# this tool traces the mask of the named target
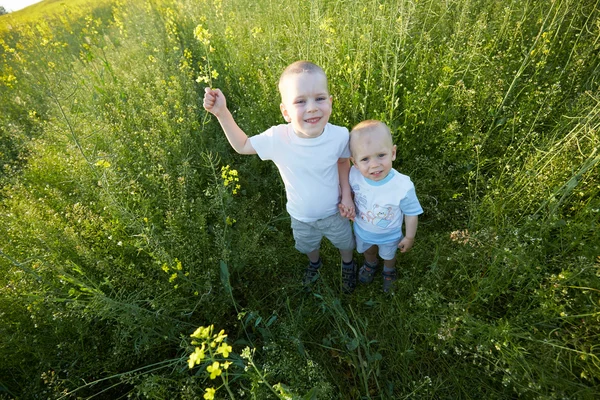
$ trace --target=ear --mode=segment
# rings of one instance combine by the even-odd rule
[[[285,121],[289,123],[290,121],[291,123],[291,119],[285,106],[282,102],[280,105],[280,109]]]
[[[393,162],[396,158],[396,145],[394,145],[392,149],[392,160]]]
[[[354,159],[351,155],[349,158],[349,159],[351,162],[351,163],[355,165]]]

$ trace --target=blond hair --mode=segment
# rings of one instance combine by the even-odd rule
[[[380,121],[376,120],[364,120],[353,127],[350,133],[350,141],[349,146],[352,153],[353,151],[353,142],[356,142],[359,136],[372,133],[376,131],[381,130],[386,133],[386,141],[388,141],[389,146],[393,146],[393,141],[390,129],[386,124]]]
[[[278,87],[281,94],[282,88],[282,83],[285,78],[291,75],[305,73],[316,73],[321,74],[327,79],[326,75],[323,69],[317,65],[309,61],[299,60],[287,66],[279,77]]]

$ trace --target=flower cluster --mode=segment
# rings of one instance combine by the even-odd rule
[[[212,35],[209,31],[200,24],[195,27],[193,34],[195,38],[200,42],[206,46],[210,46],[210,39]]]
[[[233,194],[237,194],[241,187],[239,183],[238,171],[234,169],[231,169],[229,165],[221,167],[221,176],[223,180],[223,185],[226,187],[231,185]]]
[[[183,269],[181,261],[176,258],[174,260],[175,264],[172,266],[170,266],[166,263],[163,264],[161,268],[165,273],[170,274],[169,281],[171,283],[175,281],[181,274],[186,277],[189,276],[189,272],[183,273]],[[175,284],[174,287],[175,289],[179,288],[179,284]]]
[[[201,326],[191,335],[192,343],[195,347],[188,360],[188,365],[190,369],[204,361],[208,364],[206,370],[211,380],[215,379],[228,369],[232,363],[226,360],[224,361],[214,359],[218,356],[222,356],[222,358],[227,359],[232,351],[232,347],[225,342],[227,335],[223,329],[217,334],[213,334],[214,328],[214,324],[207,327]],[[207,388],[204,395],[204,399],[213,400],[216,389],[212,388]]]
[[[466,228],[465,230],[457,230],[450,233],[450,238],[451,240],[460,244],[468,244],[470,239],[469,232]]]

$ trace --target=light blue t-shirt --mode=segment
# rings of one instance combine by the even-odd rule
[[[349,179],[354,196],[356,215],[354,223],[355,234],[367,243],[378,244],[392,243],[399,240],[403,237],[402,230],[404,215],[413,216],[422,214],[423,210],[417,198],[414,186],[409,177],[392,169],[384,179],[376,181],[363,177],[359,170],[352,166]]]

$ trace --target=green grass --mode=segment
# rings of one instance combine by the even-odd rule
[[[197,399],[214,386],[217,398],[420,399],[490,398],[495,399],[593,399],[600,390],[600,270],[599,91],[600,6],[595,1],[335,1],[290,2],[249,1],[46,2],[0,18],[0,183],[0,337],[0,398],[90,398]],[[390,126],[399,151],[395,167],[412,178],[425,212],[420,219],[415,248],[399,259],[400,276],[394,297],[382,294],[379,279],[349,296],[341,295],[338,251],[325,242],[323,278],[309,295],[299,285],[306,258],[294,250],[283,187],[274,165],[237,154],[229,146],[216,120],[201,109],[204,85],[222,88],[239,125],[252,136],[281,121],[276,83],[282,68],[299,58],[312,60],[326,69],[334,101],[331,122],[349,127],[367,118],[381,119]],[[196,347],[190,336],[199,326],[225,330],[233,350],[227,358],[214,352],[191,370],[186,362]],[[233,364],[213,381],[207,374],[208,359]],[[240,191],[233,191],[225,167],[238,172]]]

